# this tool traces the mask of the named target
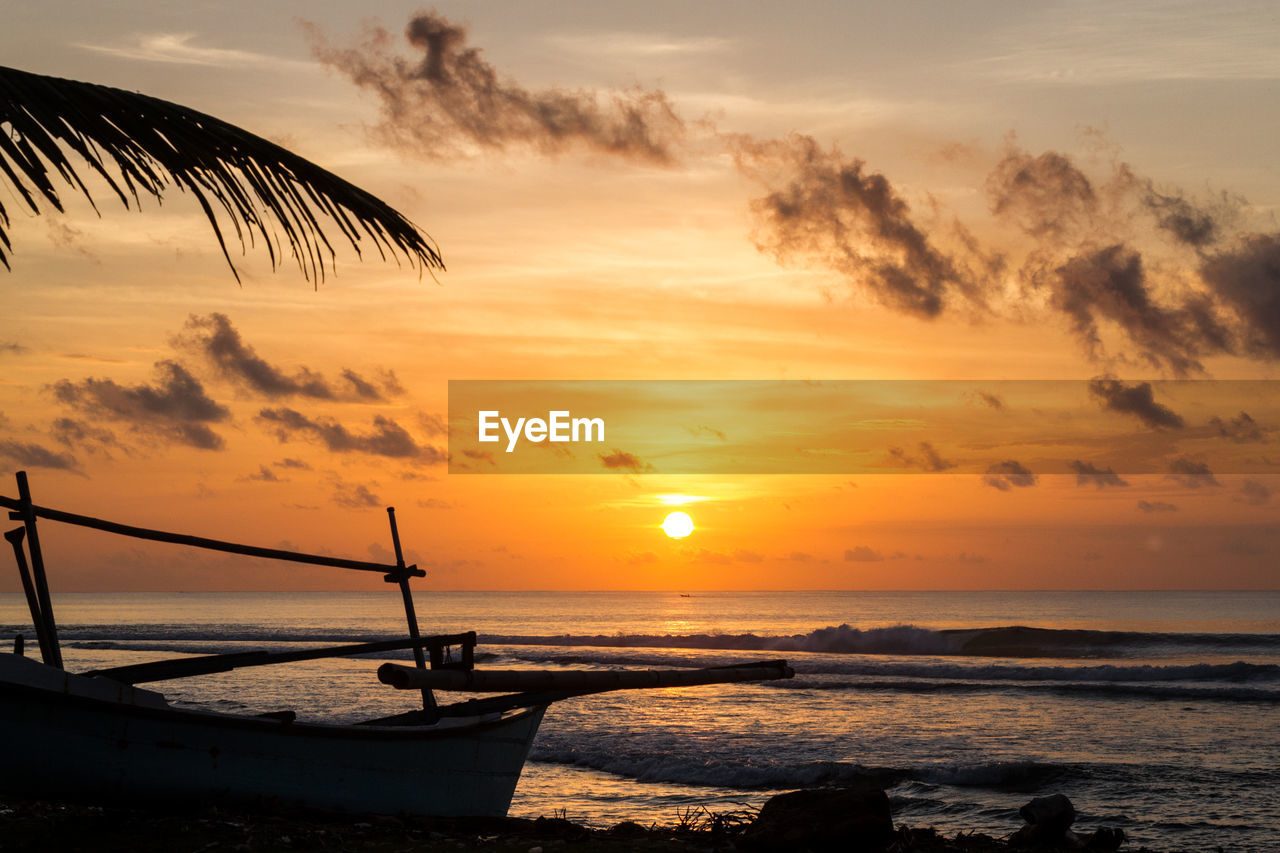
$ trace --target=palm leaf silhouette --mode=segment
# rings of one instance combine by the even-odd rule
[[[334,251],[317,218],[328,218],[358,253],[367,236],[383,258],[404,256],[412,266],[428,270],[445,268],[437,247],[416,226],[378,198],[281,147],[222,120],[167,101],[106,86],[68,80],[0,67],[0,184],[7,180],[19,201],[38,215],[40,198],[59,211],[64,210],[58,187],[66,185],[84,194],[97,211],[92,195],[74,168],[69,152],[77,155],[100,176],[127,208],[148,194],[159,201],[170,184],[192,195],[202,207],[234,276],[239,281],[220,222],[219,209],[230,223],[243,251],[260,237],[276,268],[286,242],[306,279],[320,282],[334,263]],[[9,214],[0,201],[0,262],[9,269]]]

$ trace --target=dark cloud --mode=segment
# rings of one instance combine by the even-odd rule
[[[1204,297],[1188,297],[1183,305],[1170,308],[1155,303],[1140,254],[1120,243],[1073,257],[1055,271],[1054,306],[1067,315],[1089,358],[1101,361],[1105,356],[1099,323],[1108,322],[1121,329],[1142,358],[1155,368],[1165,367],[1180,375],[1203,371],[1201,355],[1230,352],[1230,335],[1209,302]]]
[[[956,467],[955,463],[944,459],[929,442],[921,442],[917,445],[920,456],[913,456],[900,447],[893,447],[889,448],[890,457],[905,467],[916,467],[928,472],[937,473]]]
[[[198,355],[213,365],[220,375],[258,394],[273,399],[297,396],[328,400],[383,401],[385,397],[374,385],[350,369],[343,369],[341,385],[336,388],[328,383],[322,374],[300,366],[290,374],[260,357],[252,346],[247,345],[226,315],[216,312],[205,316],[190,315],[181,334],[174,338],[174,345]]]
[[[1245,480],[1241,486],[1238,497],[1240,501],[1252,506],[1260,506],[1268,503],[1271,496],[1271,490],[1265,484],[1252,480]]]
[[[844,560],[851,562],[879,562],[885,559],[881,553],[869,547],[860,545],[852,549],[846,549],[844,553]]]
[[[360,400],[373,401],[380,401],[385,399],[380,391],[371,383],[350,369],[343,369],[341,375],[343,381],[350,390],[350,393]]]
[[[29,351],[28,347],[19,344],[15,342],[0,342],[0,355],[16,355],[23,354]]]
[[[1108,378],[1096,378],[1089,382],[1089,393],[1099,400],[1104,409],[1135,417],[1151,429],[1182,428],[1185,424],[1183,418],[1173,411],[1154,400],[1154,392],[1150,383],[1144,382],[1128,386],[1119,380]]]
[[[1243,345],[1248,352],[1256,357],[1272,360],[1280,358],[1280,232],[1268,234],[1255,234],[1243,239],[1237,247],[1205,257],[1200,270],[1201,278],[1211,290],[1240,320]]]
[[[1104,469],[1080,460],[1072,460],[1067,466],[1076,474],[1078,487],[1093,483],[1099,490],[1106,487],[1126,487],[1130,484],[1123,479],[1110,467]]]
[[[374,507],[381,507],[383,504],[379,497],[362,484],[358,485],[353,488],[341,484],[335,488],[332,498],[334,503],[341,507],[355,509],[362,509]]]
[[[0,460],[7,462],[6,466],[14,469],[27,468],[43,468],[59,470],[79,471],[79,464],[73,454],[51,450],[39,444],[0,439]]]
[[[423,433],[429,437],[441,437],[449,434],[449,428],[446,420],[442,415],[433,413],[419,412],[417,418],[419,428]]]
[[[265,465],[260,465],[258,471],[237,479],[242,481],[279,482],[287,482],[287,480],[282,480]]]
[[[603,467],[610,470],[618,470],[629,471],[633,473],[640,473],[653,470],[651,465],[645,462],[635,455],[616,448],[609,454],[599,454]]]
[[[222,449],[225,441],[207,425],[230,419],[229,409],[207,396],[201,383],[177,362],[167,360],[156,363],[156,383],[124,386],[110,379],[89,378],[76,383],[63,379],[50,387],[57,401],[97,418],[129,423],[133,428],[168,441],[204,449]]]
[[[799,259],[821,265],[841,274],[854,288],[865,291],[892,309],[923,318],[937,317],[956,297],[975,298],[980,287],[966,266],[939,247],[922,226],[915,221],[910,208],[884,175],[867,171],[862,159],[845,159],[838,150],[824,151],[812,137],[794,134],[785,140],[762,142],[741,138],[736,141],[735,155],[740,171],[765,186],[769,193],[751,202],[757,225],[754,239],[758,248],[782,262]]]
[[[373,417],[371,432],[362,434],[353,432],[332,418],[312,419],[295,410],[287,408],[270,409],[264,407],[256,418],[275,432],[279,440],[286,441],[297,435],[303,435],[321,441],[331,452],[340,453],[354,452],[399,459],[411,459],[430,464],[445,461],[445,454],[437,448],[427,445],[419,445],[409,433],[395,421],[380,415]]]
[[[1006,460],[1001,462],[990,465],[983,476],[983,483],[1001,491],[1009,491],[1015,487],[1023,488],[1034,486],[1037,481],[1036,475],[1030,470],[1015,460]]]
[[[287,458],[271,463],[276,467],[287,469],[312,470],[312,466],[304,461],[293,458]]]
[[[129,449],[120,443],[115,434],[109,429],[91,424],[85,421],[67,417],[54,419],[50,426],[50,436],[60,443],[70,448],[81,448],[94,453],[101,453],[110,458],[110,450],[118,450],[129,454]]]
[[[419,53],[408,60],[396,50],[392,36],[383,28],[372,29],[359,46],[345,49],[332,46],[315,26],[308,27],[314,56],[380,98],[382,114],[375,132],[385,143],[427,158],[454,156],[471,146],[500,151],[529,148],[550,155],[579,150],[661,164],[672,163],[685,135],[684,125],[664,92],[637,88],[603,95],[589,90],[529,90],[502,75],[482,57],[480,49],[467,45],[467,31],[434,11],[415,15],[404,30],[407,43]]]
[[[1224,421],[1218,417],[1213,417],[1209,423],[1216,428],[1220,436],[1237,443],[1265,443],[1267,439],[1260,426],[1248,413],[1241,411],[1238,416],[1228,421]]]
[[[971,399],[975,400],[980,404],[999,412],[1006,410],[1006,405],[1002,398],[997,395],[981,391],[972,392]]]
[[[1036,238],[1060,241],[1089,222],[1098,207],[1098,197],[1091,180],[1066,156],[1056,152],[1047,152],[1034,157],[1023,151],[1012,148],[988,176],[985,188],[993,214],[1012,222],[1025,233]]]
[[[1179,457],[1171,462],[1169,466],[1169,477],[1190,488],[1197,488],[1221,485],[1205,462],[1194,461],[1184,457]]]
[[[1214,243],[1221,237],[1224,226],[1233,221],[1241,201],[1223,193],[1212,205],[1203,205],[1190,201],[1180,191],[1160,192],[1149,182],[1145,182],[1145,191],[1142,198],[1143,203],[1156,220],[1157,226],[1170,236],[1176,243],[1198,249],[1203,249]]]
[[[1138,510],[1147,514],[1177,511],[1178,507],[1171,503],[1159,501],[1153,501],[1139,500],[1137,503]]]
[[[405,394],[406,390],[400,382],[394,370],[387,368],[378,368],[376,371],[377,377],[377,381],[383,388],[386,394],[390,396],[399,396]]]
[[[417,499],[416,504],[419,508],[432,509],[450,509],[454,507],[452,503],[436,498]]]
[[[496,465],[495,457],[491,451],[472,448],[467,448],[462,450],[462,455],[473,460],[486,462],[491,465]]]

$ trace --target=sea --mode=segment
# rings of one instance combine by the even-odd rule
[[[1275,850],[1280,838],[1280,592],[422,592],[415,597],[424,633],[479,632],[477,667],[500,669],[701,667],[786,658],[797,674],[785,681],[601,694],[553,704],[546,716],[510,808],[515,817],[560,816],[602,828],[622,821],[671,824],[709,813],[745,816],[779,791],[870,781],[887,788],[896,824],[1004,836],[1019,828],[1018,808],[1034,797],[1065,793],[1078,809],[1077,831],[1120,826],[1135,846],[1164,850]],[[405,622],[397,593],[56,593],[54,601],[67,667],[75,671],[174,657],[260,649],[282,650],[403,636]],[[408,652],[373,657],[304,662],[156,683],[175,704],[236,712],[294,709],[302,720],[352,721],[412,708],[418,695],[378,684],[374,671],[383,660],[408,660]],[[22,595],[0,594],[0,643],[24,632],[34,655],[34,637]]]

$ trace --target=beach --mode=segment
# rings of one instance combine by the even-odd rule
[[[510,809],[512,818],[562,817],[600,832],[628,820],[643,826],[675,824],[688,809],[724,813],[757,809],[780,791],[870,783],[887,790],[896,824],[1003,837],[1019,827],[1018,809],[1033,797],[1065,792],[1079,809],[1076,830],[1086,834],[1105,826],[1123,828],[1133,848],[1266,850],[1279,820],[1271,798],[1280,748],[1280,630],[1272,593],[538,593],[438,593],[420,598],[424,631],[478,630],[477,667],[494,669],[673,668],[786,657],[798,673],[789,681],[591,696],[552,704],[537,736]],[[374,593],[206,593],[202,594],[63,594],[58,601],[64,652],[72,671],[189,654],[296,648],[396,635],[400,628],[394,596]],[[294,708],[302,719],[347,722],[411,708],[415,697],[375,682],[381,657],[305,662],[158,683],[174,704],[242,714]],[[21,598],[5,596],[0,624],[8,635],[25,629]]]

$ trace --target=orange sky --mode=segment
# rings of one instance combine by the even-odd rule
[[[1211,410],[1158,389],[1155,400],[1185,420],[1165,427],[1093,400],[1095,416],[1133,438],[1199,435],[1203,453],[1229,452],[1245,462],[1198,479],[1172,468],[1125,474],[1123,487],[1056,473],[1003,489],[976,473],[816,475],[660,475],[625,469],[590,476],[449,474],[445,463],[448,380],[1117,379],[1127,388],[1169,377],[1274,380],[1280,352],[1280,284],[1271,271],[1280,189],[1271,151],[1279,116],[1274,38],[1244,6],[1003,7],[961,16],[952,5],[775,8],[769,4],[648,4],[643,8],[446,3],[416,26],[455,39],[433,79],[424,45],[403,38],[417,4],[379,4],[387,42],[369,41],[363,14],[347,3],[232,4],[215,12],[141,2],[109,15],[55,2],[12,9],[0,41],[10,66],[138,90],[207,111],[279,142],[386,199],[437,239],[449,268],[437,281],[340,249],[337,274],[313,288],[288,261],[274,273],[260,248],[234,258],[244,284],[237,287],[197,206],[178,192],[129,212],[93,184],[101,216],[67,190],[68,213],[31,215],[0,182],[13,248],[0,327],[0,470],[28,470],[38,503],[141,525],[361,558],[386,559],[385,505],[396,505],[404,542],[434,588],[878,588],[1275,588],[1280,526],[1280,413],[1268,391]],[[265,567],[44,526],[53,589],[369,588],[381,581],[331,570]],[[680,494],[699,529],[675,542],[657,527]],[[402,97],[394,104],[355,84],[357,68],[383,75]],[[146,394],[207,407],[201,417],[138,408]],[[483,103],[469,87],[477,67],[494,70],[502,97]],[[979,434],[936,439],[942,457],[961,457]],[[918,457],[920,435],[884,438]],[[617,117],[629,108],[646,129],[636,136]]]

